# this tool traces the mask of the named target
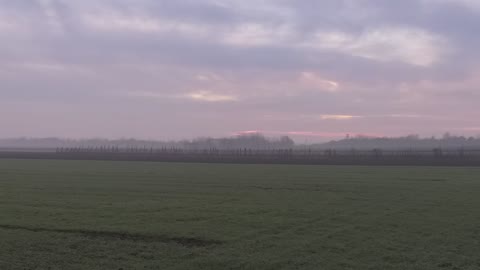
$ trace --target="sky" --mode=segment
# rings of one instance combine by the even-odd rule
[[[454,134],[480,135],[480,88],[480,0],[136,0],[0,0],[0,137],[30,137],[111,138],[132,137],[146,139],[178,139],[208,136],[219,137],[260,132],[270,136],[288,135],[298,140],[319,141],[352,135],[391,136],[418,134],[423,136],[440,135],[448,131]]]

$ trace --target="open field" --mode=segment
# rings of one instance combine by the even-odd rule
[[[257,269],[394,269],[403,270],[456,269],[467,270],[480,269],[480,168],[418,167],[356,167],[273,165],[239,165],[88,161],[0,160],[0,269]]]

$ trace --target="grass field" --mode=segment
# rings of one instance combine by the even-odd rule
[[[182,164],[125,162],[0,160],[0,269],[288,269],[394,269],[403,270],[456,269],[467,270],[480,269],[480,168],[380,167],[336,167],[314,166]]]

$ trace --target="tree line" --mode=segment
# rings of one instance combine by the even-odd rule
[[[49,148],[53,149],[58,148],[98,148],[102,147],[126,149],[180,149],[191,150],[214,149],[222,150],[243,149],[271,150],[272,149],[303,149],[326,150],[330,149],[343,150],[357,149],[358,150],[371,150],[375,149],[390,150],[421,150],[444,149],[480,149],[480,137],[475,137],[455,136],[447,133],[440,137],[433,137],[423,138],[417,135],[411,135],[400,137],[367,137],[363,136],[351,137],[345,137],[344,139],[331,141],[325,143],[307,144],[296,144],[290,137],[286,136],[275,138],[266,137],[260,134],[253,134],[223,138],[200,138],[189,140],[177,140],[165,141],[130,139],[82,139],[76,140],[72,139],[50,138],[22,138],[0,139],[0,148],[21,148],[26,149]]]

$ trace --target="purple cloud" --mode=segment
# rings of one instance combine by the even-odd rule
[[[192,1],[152,0],[92,0],[74,1],[58,0],[16,1],[0,0],[0,137],[23,136],[119,137],[166,138],[185,138],[199,136],[226,136],[241,130],[261,130],[272,133],[283,133],[298,137],[315,135],[364,134],[402,135],[409,132],[430,135],[451,131],[472,135],[478,133],[476,118],[480,116],[475,103],[478,98],[479,53],[475,50],[479,44],[480,6],[475,1],[427,0],[390,1],[376,0],[353,1],[273,0]]]

